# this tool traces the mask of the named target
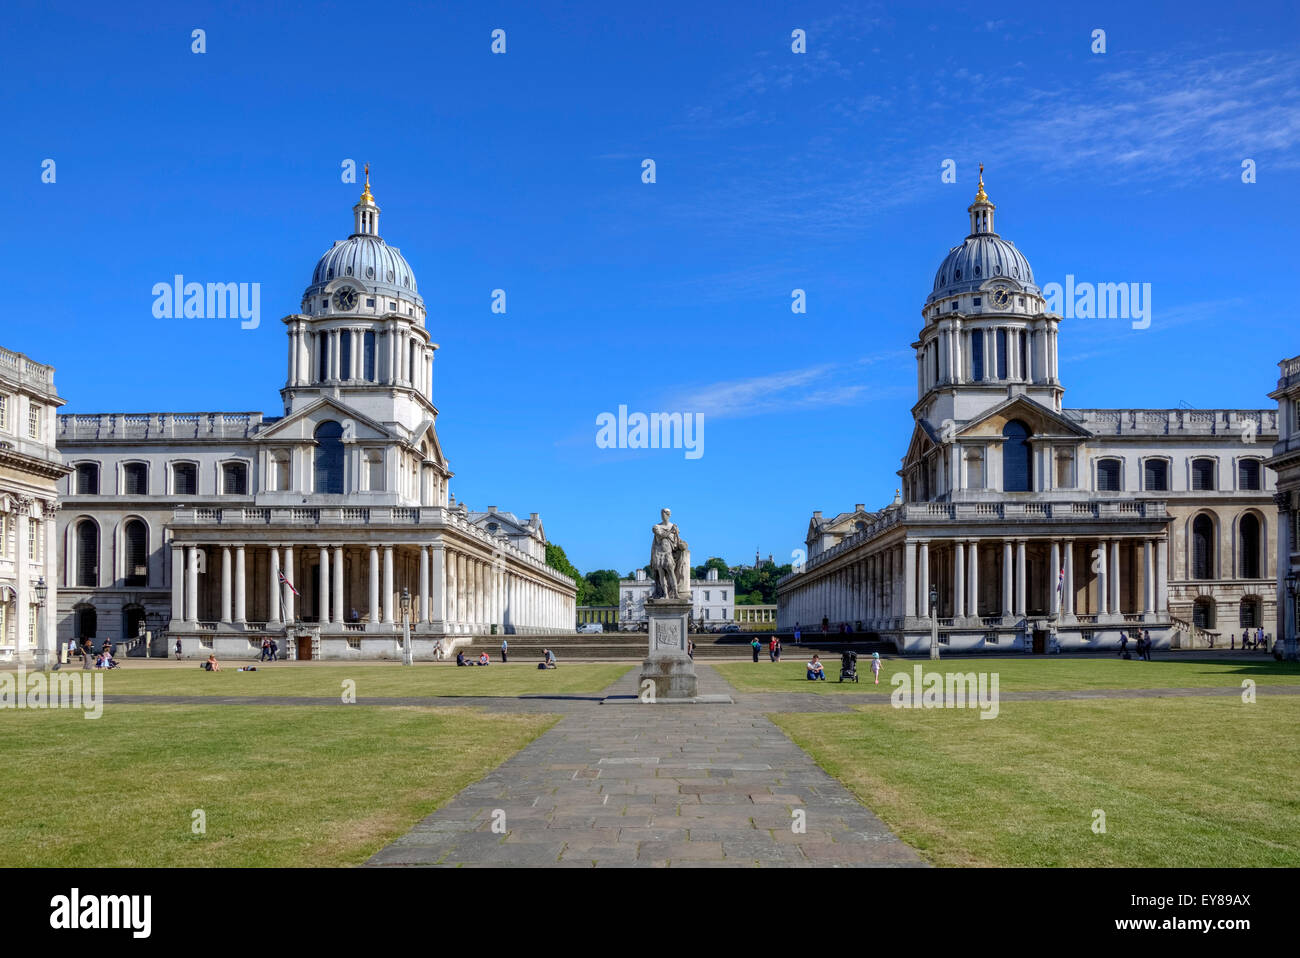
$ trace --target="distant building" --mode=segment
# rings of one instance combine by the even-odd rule
[[[58,576],[57,523],[58,482],[69,472],[55,446],[57,408],[65,404],[54,388],[53,367],[37,363],[23,355],[0,348],[0,657],[46,664],[46,653],[56,650],[56,619],[51,612],[57,601]],[[42,612],[40,587],[46,590]]]
[[[734,621],[735,596],[734,581],[730,579],[719,579],[717,569],[709,568],[705,579],[691,578],[694,622],[701,626],[727,624]],[[622,579],[619,584],[620,600],[618,619],[622,628],[634,628],[647,621],[645,602],[649,597],[653,588],[653,583],[642,569],[638,569],[633,579]]]
[[[1297,623],[1300,617],[1296,593],[1296,577],[1300,570],[1300,355],[1279,363],[1280,375],[1276,390],[1268,395],[1278,401],[1278,439],[1273,448],[1273,456],[1264,463],[1277,474],[1277,489],[1274,499],[1278,512],[1276,603],[1277,611],[1275,622],[1276,636],[1288,643],[1286,652],[1287,658],[1296,658]]]

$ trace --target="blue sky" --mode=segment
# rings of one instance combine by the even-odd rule
[[[670,505],[696,555],[751,562],[756,547],[787,562],[811,515],[891,500],[916,398],[912,343],[938,262],[965,234],[980,161],[1001,233],[1028,255],[1038,281],[1151,282],[1153,323],[1142,331],[1121,320],[1064,321],[1059,347],[1068,407],[1267,406],[1279,359],[1300,352],[1294,316],[1295,234],[1300,195],[1300,34],[1293,4],[1149,4],[968,4],[604,3],[434,4],[10,4],[1,50],[6,131],[0,190],[12,220],[0,234],[6,291],[0,343],[55,365],[67,412],[249,410],[277,414],[287,359],[281,316],[296,311],[317,257],[349,232],[358,186],[341,182],[342,161],[370,162],[383,235],[413,264],[436,343],[435,401],[456,495],[474,507],[541,512],[548,534],[582,570],[642,565],[659,507]],[[231,320],[154,319],[150,289],[178,272],[193,280],[261,283],[262,325],[250,331]],[[703,413],[705,453],[597,449],[595,417],[623,404],[634,410]],[[791,289],[807,290],[808,313],[791,313]],[[507,290],[507,314],[489,311],[494,288]],[[791,53],[792,29],[807,31],[807,54]],[[492,29],[506,30],[507,53],[490,53]],[[192,29],[206,30],[207,53],[191,53]],[[641,183],[642,159],[655,159],[657,183]],[[1242,159],[1256,161],[1257,183],[1241,183]],[[957,183],[940,182],[944,159],[956,161]],[[44,159],[56,160],[56,183],[40,182]],[[1092,30],[1106,30],[1106,53],[1092,53]]]

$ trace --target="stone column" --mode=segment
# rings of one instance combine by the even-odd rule
[[[345,607],[344,571],[345,567],[343,550],[341,546],[336,546],[334,550],[333,563],[333,584],[332,588],[333,610],[332,621],[337,624],[346,623],[348,611]]]
[[[235,547],[234,598],[234,609],[233,616],[236,624],[246,624],[246,563],[245,546],[241,544]]]
[[[1012,541],[1003,539],[1001,613],[1004,618],[1009,617],[1013,614],[1012,596],[1013,590],[1013,562]]]
[[[281,612],[279,572],[280,572],[278,547],[273,545],[268,547],[269,561],[268,624],[281,622]]]
[[[178,624],[184,620],[185,612],[185,561],[184,548],[173,541],[171,545],[172,566],[171,587],[171,619]],[[75,584],[75,579],[69,578],[69,582]]]
[[[917,616],[916,601],[916,575],[917,555],[916,542],[910,539],[905,541],[904,550],[904,617],[913,618]]]
[[[286,624],[291,625],[296,621],[295,603],[296,599],[293,589],[285,587],[279,587],[278,591],[283,607],[283,616]],[[286,545],[284,549],[283,568],[285,577],[292,583],[298,578],[294,558],[294,550],[292,545]]]
[[[186,547],[187,553],[186,596],[186,613],[185,617],[187,622],[194,623],[198,622],[198,550],[196,546],[190,545]]]
[[[1100,539],[1098,549],[1094,554],[1096,559],[1097,567],[1097,614],[1102,615],[1107,615],[1109,611],[1109,595],[1108,542]]]
[[[383,623],[392,625],[395,621],[393,603],[394,587],[393,546],[386,544],[383,548],[383,593],[382,597],[383,617]]]
[[[1119,616],[1122,612],[1120,598],[1121,588],[1120,540],[1111,540],[1110,562],[1108,568],[1111,589],[1110,608],[1112,613]]]
[[[377,546],[372,545],[369,549],[368,614],[371,624],[378,625],[381,620],[380,593],[380,578],[379,551]]]
[[[328,547],[321,546],[319,550],[318,597],[318,621],[321,626],[330,623],[330,564]]]
[[[1145,615],[1151,615],[1154,610],[1154,592],[1155,594],[1153,571],[1153,541],[1149,537],[1143,541],[1143,556],[1144,560],[1143,571],[1143,611]]]
[[[429,553],[427,548],[421,544],[419,548],[420,552],[419,569],[418,575],[419,579],[419,600],[418,609],[415,616],[415,621],[430,621],[429,574]]]
[[[954,596],[953,609],[953,616],[956,620],[965,616],[965,583],[966,577],[964,544],[960,539],[953,542],[953,592]]]
[[[1016,540],[1016,570],[1015,599],[1014,616],[1023,617],[1027,615],[1027,607],[1026,603],[1027,591],[1026,540]]]
[[[980,617],[979,602],[979,540],[975,539],[969,542],[969,574],[968,613],[973,618]]]
[[[1053,539],[1051,545],[1050,591],[1050,610],[1052,614],[1060,614],[1063,588],[1059,586],[1061,582],[1060,574],[1061,567],[1061,549],[1059,540]]]
[[[1168,600],[1167,577],[1168,562],[1167,547],[1167,537],[1162,536],[1156,543],[1157,548],[1156,563],[1156,582],[1157,602],[1156,611],[1162,614],[1168,613]]]
[[[1064,596],[1063,615],[1073,617],[1076,613],[1076,593],[1074,567],[1075,541],[1067,538],[1064,542],[1064,565],[1065,575],[1063,592]]]
[[[221,592],[220,623],[230,624],[232,615],[232,559],[230,546],[223,546],[221,550]]]
[[[922,612],[922,617],[929,617],[931,613],[929,603],[930,582],[929,577],[929,555],[928,540],[922,540],[919,544],[919,592],[918,599]]]

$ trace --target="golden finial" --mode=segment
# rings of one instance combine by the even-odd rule
[[[365,184],[361,200],[362,202],[375,203],[374,198],[370,192],[369,177],[369,167],[367,162],[363,167],[365,175]]]
[[[979,203],[984,203],[988,202],[988,198],[985,192],[982,176],[984,168],[982,162],[979,165],[979,181],[977,194],[974,202]]]

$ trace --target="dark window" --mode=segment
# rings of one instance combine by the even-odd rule
[[[76,490],[78,494],[87,495],[99,495],[99,465],[92,463],[83,463],[76,466]]]
[[[82,587],[98,587],[98,557],[99,531],[97,525],[92,520],[82,520],[77,527],[77,586]]]
[[[1200,599],[1195,602],[1193,609],[1193,625],[1199,628],[1204,628],[1208,629],[1214,627],[1214,608],[1211,600]]]
[[[1007,333],[1005,329],[998,329],[996,336],[996,348],[997,378],[1003,380],[1007,378],[1007,363],[1008,359],[1007,350]]]
[[[1260,525],[1257,517],[1252,514],[1247,514],[1242,519],[1240,525],[1241,557],[1241,578],[1260,578]]]
[[[123,481],[124,495],[146,495],[148,491],[148,465],[144,463],[128,463],[123,466]]]
[[[973,297],[973,306],[978,307],[982,305],[982,297]]]
[[[1256,628],[1262,624],[1259,609],[1258,600],[1251,598],[1244,598],[1240,605],[1240,625],[1245,628]]]
[[[95,638],[97,630],[97,613],[92,607],[84,607],[77,610],[76,617],[78,639],[89,638]]]
[[[329,421],[318,426],[315,432],[317,447],[315,452],[314,475],[314,491],[318,493],[331,494],[342,494],[344,490],[344,449],[341,439],[343,432],[342,426],[337,422]]]
[[[344,380],[349,380],[353,378],[351,373],[352,359],[352,332],[345,330],[341,334],[340,357],[340,378]]]
[[[1192,529],[1192,578],[1205,580],[1213,578],[1214,554],[1214,526],[1209,516],[1201,514],[1194,519]]]
[[[329,349],[329,336],[323,332],[317,335],[318,349],[318,381],[326,381],[329,377],[330,368]]]
[[[1027,344],[1028,336],[1022,331],[1018,337],[1019,347],[1019,361],[1020,378],[1026,380],[1030,379],[1030,371],[1028,361]]]
[[[1144,489],[1150,491],[1168,491],[1168,463],[1164,460],[1149,459],[1144,462]]]
[[[1004,491],[1032,491],[1032,466],[1028,439],[1030,432],[1025,424],[1017,420],[1007,423],[1003,430],[1003,467]]]
[[[138,520],[129,520],[124,527],[125,564],[124,573],[126,587],[143,587],[147,585],[148,572],[147,565],[148,557],[147,528],[143,522]]]
[[[1243,460],[1240,464],[1240,488],[1244,490],[1257,490],[1261,489],[1260,480],[1260,463],[1256,460]]]
[[[1097,490],[1105,492],[1116,492],[1121,491],[1121,464],[1119,460],[1109,459],[1099,461],[1097,465]]]
[[[937,383],[939,380],[939,357],[937,343],[932,345],[931,355],[932,355],[933,376],[932,377],[933,381]]]
[[[173,465],[173,493],[180,496],[197,494],[197,467],[193,464],[183,463]]]
[[[418,381],[417,370],[416,372],[417,353],[416,344],[413,340],[409,345],[408,380],[413,383]]]
[[[227,495],[247,495],[248,491],[247,474],[247,464],[241,463],[227,463],[222,466],[222,473],[223,493]]]
[[[982,381],[984,377],[984,334],[982,330],[974,330],[971,335],[971,377],[973,381]]]
[[[375,368],[375,332],[364,332],[362,346],[363,354],[362,359],[363,363],[362,378],[371,382],[376,381]]]
[[[1192,491],[1207,491],[1216,489],[1215,478],[1216,462],[1210,459],[1197,459],[1192,462]]]

